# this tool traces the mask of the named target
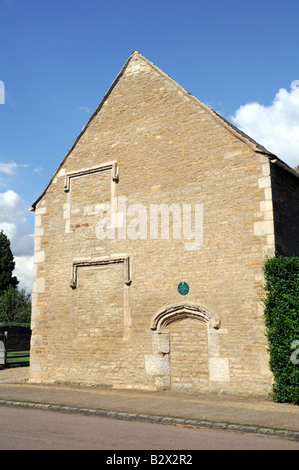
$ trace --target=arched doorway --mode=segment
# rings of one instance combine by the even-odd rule
[[[199,321],[196,319],[188,317],[170,324],[169,329],[169,342],[170,382],[171,389],[180,391],[185,390],[194,390],[207,392],[209,388],[208,348],[208,335],[206,323]]]
[[[156,382],[157,388],[170,388],[174,390],[181,390],[208,391],[209,387],[209,359],[211,355],[211,350],[215,349],[215,338],[214,331],[220,328],[220,320],[218,316],[202,305],[195,303],[184,303],[171,305],[161,308],[154,316],[151,323],[151,329],[153,332],[153,355],[150,360],[155,364],[154,375],[156,375]],[[213,336],[213,349],[209,345],[211,336]]]
[[[155,315],[152,320],[151,325],[151,329],[158,332],[162,329],[168,327],[172,323],[183,319],[188,317],[197,319],[206,323],[210,323],[212,327],[218,329],[220,326],[220,320],[219,316],[211,311],[201,304],[188,302],[189,303],[178,304],[174,304],[167,306],[162,307]]]

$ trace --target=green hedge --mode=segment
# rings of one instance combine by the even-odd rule
[[[299,404],[299,256],[286,257],[282,256],[277,256],[266,261],[264,269],[266,294],[265,303],[265,318],[270,357],[270,368],[274,376],[273,391],[272,395],[274,400],[278,402],[287,402],[295,404]]]

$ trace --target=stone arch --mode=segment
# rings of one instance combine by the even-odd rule
[[[168,305],[159,309],[153,317],[151,322],[153,354],[149,355],[145,355],[145,365],[147,374],[154,376],[156,389],[168,389],[171,387],[170,374],[170,331],[169,326],[173,323],[189,318],[195,319],[206,324],[208,332],[208,341],[209,359],[215,355],[218,356],[218,333],[217,331],[220,327],[220,319],[218,315],[199,303],[183,302],[183,303]]]
[[[151,325],[151,330],[155,331],[159,333],[161,329],[167,328],[171,323],[179,321],[186,318],[194,318],[209,324],[211,326],[217,330],[220,326],[220,320],[219,316],[215,314],[205,307],[197,303],[186,302],[182,304],[173,304],[169,306],[165,306],[160,309],[155,315],[152,320]]]

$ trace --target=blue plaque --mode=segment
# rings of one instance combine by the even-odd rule
[[[186,295],[189,291],[189,287],[187,283],[185,282],[181,282],[178,286],[178,292],[182,295]]]

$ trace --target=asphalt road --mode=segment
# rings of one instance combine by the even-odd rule
[[[184,451],[203,450],[299,450],[299,442],[273,437],[259,436],[229,431],[220,431],[207,429],[196,429],[152,423],[133,422],[93,416],[87,416],[76,414],[68,414],[50,411],[17,408],[0,406],[0,450],[106,450],[113,451],[128,450],[136,451],[131,454],[138,457],[138,450],[178,450],[185,449],[179,453],[184,455]],[[98,462],[105,464],[105,460]]]

